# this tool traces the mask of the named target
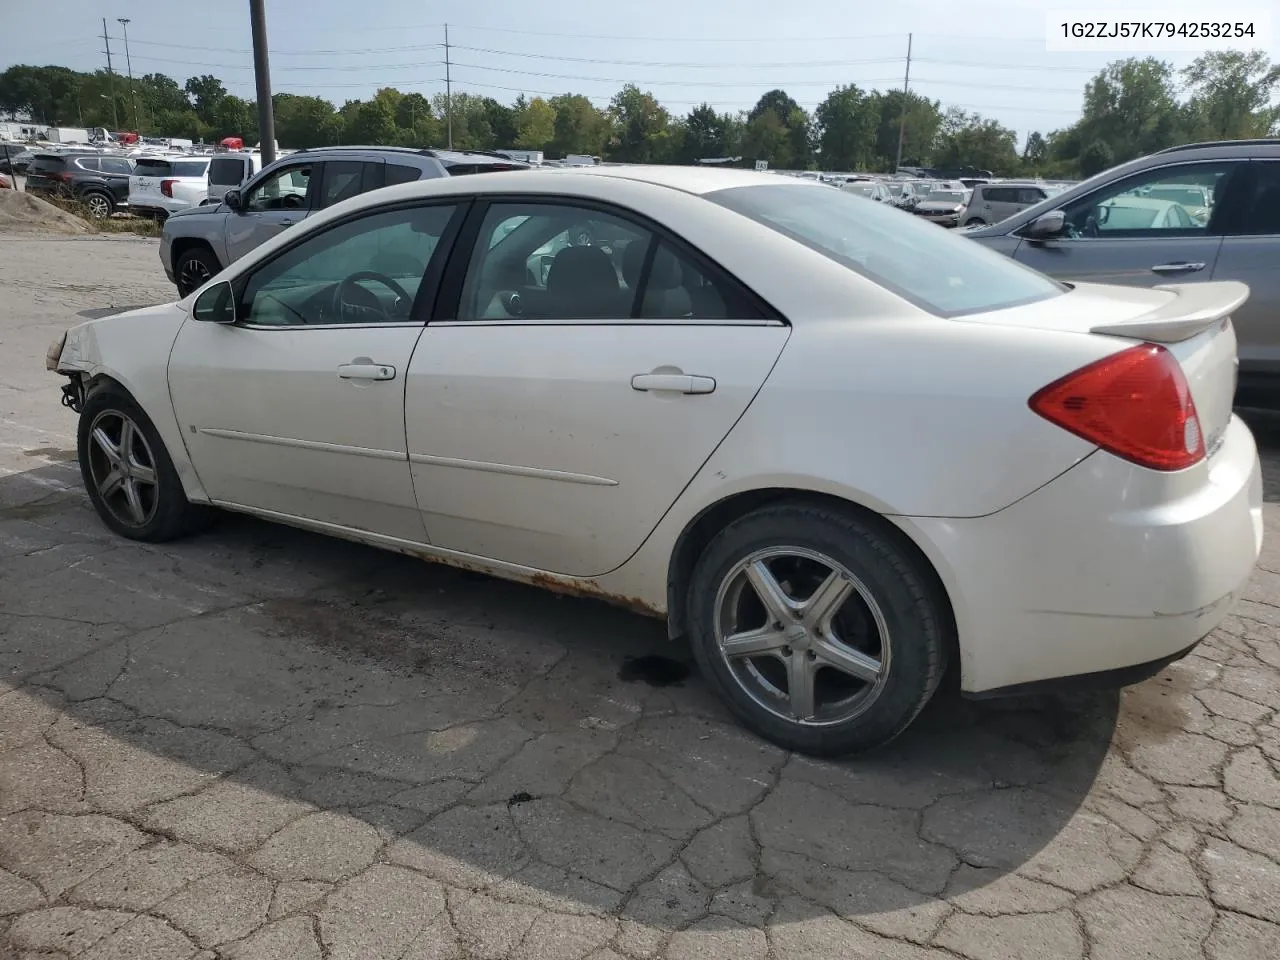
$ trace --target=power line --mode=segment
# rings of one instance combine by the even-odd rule
[[[578,82],[598,82],[636,85],[641,86],[693,86],[688,80],[622,78],[551,73],[547,72],[529,71],[498,67],[492,67],[453,61],[454,66],[465,68],[546,78],[570,80]],[[768,85],[780,87],[821,86],[832,88],[839,85],[828,80],[770,80]],[[738,87],[759,85],[759,81],[712,81],[698,80],[696,85],[706,87]],[[873,78],[862,82],[871,83],[897,81],[895,77],[888,78]]]

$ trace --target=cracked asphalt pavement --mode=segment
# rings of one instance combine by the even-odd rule
[[[123,239],[0,238],[0,958],[105,960],[444,960],[450,958],[829,960],[1058,960],[1275,960],[1280,943],[1280,428],[1259,421],[1266,456],[1269,539],[1246,600],[1190,657],[1128,691],[974,704],[944,692],[908,733],[879,753],[836,764],[789,755],[745,733],[713,700],[657,621],[236,516],[191,540],[145,547],[109,535],[82,494],[74,452],[74,415],[58,405],[58,382],[42,368],[45,346],[82,313],[169,298],[153,242]]]

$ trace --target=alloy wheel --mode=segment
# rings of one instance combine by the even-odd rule
[[[806,548],[785,546],[756,551],[738,562],[724,577],[716,598],[714,630],[718,649],[736,683],[761,707],[784,720],[807,726],[833,726],[858,717],[878,699],[888,679],[891,656],[890,633],[883,610],[867,587],[843,565],[827,555]]]
[[[135,422],[126,415],[116,410],[105,410],[96,417],[90,429],[88,451],[90,473],[101,501],[121,524],[138,527],[145,525],[155,514],[158,502],[158,485],[155,459],[144,435]]]
[[[91,216],[100,219],[104,219],[110,216],[111,212],[111,204],[106,198],[98,194],[90,194],[85,199],[85,203]]]
[[[204,263],[196,258],[187,258],[182,262],[179,273],[179,279],[184,295],[195,290],[211,277],[212,273]]]

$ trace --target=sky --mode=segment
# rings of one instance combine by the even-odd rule
[[[1066,8],[1082,12],[1090,5],[1060,0],[906,0],[848,3],[783,0],[648,0],[631,4],[592,0],[266,0],[273,91],[320,95],[336,103],[366,97],[382,85],[432,96],[445,90],[445,23],[453,88],[510,102],[518,95],[586,94],[601,107],[628,81],[650,91],[676,116],[705,101],[726,112],[749,108],[767,90],[780,86],[810,111],[839,83],[881,89],[902,87],[911,33],[910,89],[920,94],[995,119],[1025,135],[1062,128],[1078,119],[1084,85],[1100,68],[1129,53],[1099,50],[1048,52],[1045,39],[1047,14]],[[126,72],[121,17],[126,18],[133,73],[166,72],[181,82],[193,74],[214,73],[238,96],[255,96],[248,0],[156,4],[153,0],[0,0],[0,69],[16,63],[59,64],[86,71],[104,66],[102,16],[107,19],[115,68]],[[1127,20],[1146,14],[1161,19],[1181,5],[1199,20],[1209,5],[1191,0],[1129,0],[1119,7]],[[1238,19],[1260,6],[1260,0],[1225,0],[1212,5],[1215,18]],[[1251,43],[1280,61],[1280,44],[1270,31]],[[1194,60],[1195,52],[1155,53],[1180,68]]]

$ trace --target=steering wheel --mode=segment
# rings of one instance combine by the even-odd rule
[[[396,280],[374,271],[359,271],[346,277],[335,286],[333,296],[332,307],[334,315],[341,318],[349,307],[361,310],[375,310],[380,313],[384,322],[394,322],[391,314],[376,295],[359,285],[359,281],[370,281],[382,284],[396,296],[396,305],[403,301],[411,301],[409,295]],[[351,302],[346,295],[347,291],[358,295],[358,299],[364,299],[364,303]]]
[[[303,207],[306,199],[301,195],[297,194],[287,194],[281,198],[281,207],[285,209],[297,209]]]

